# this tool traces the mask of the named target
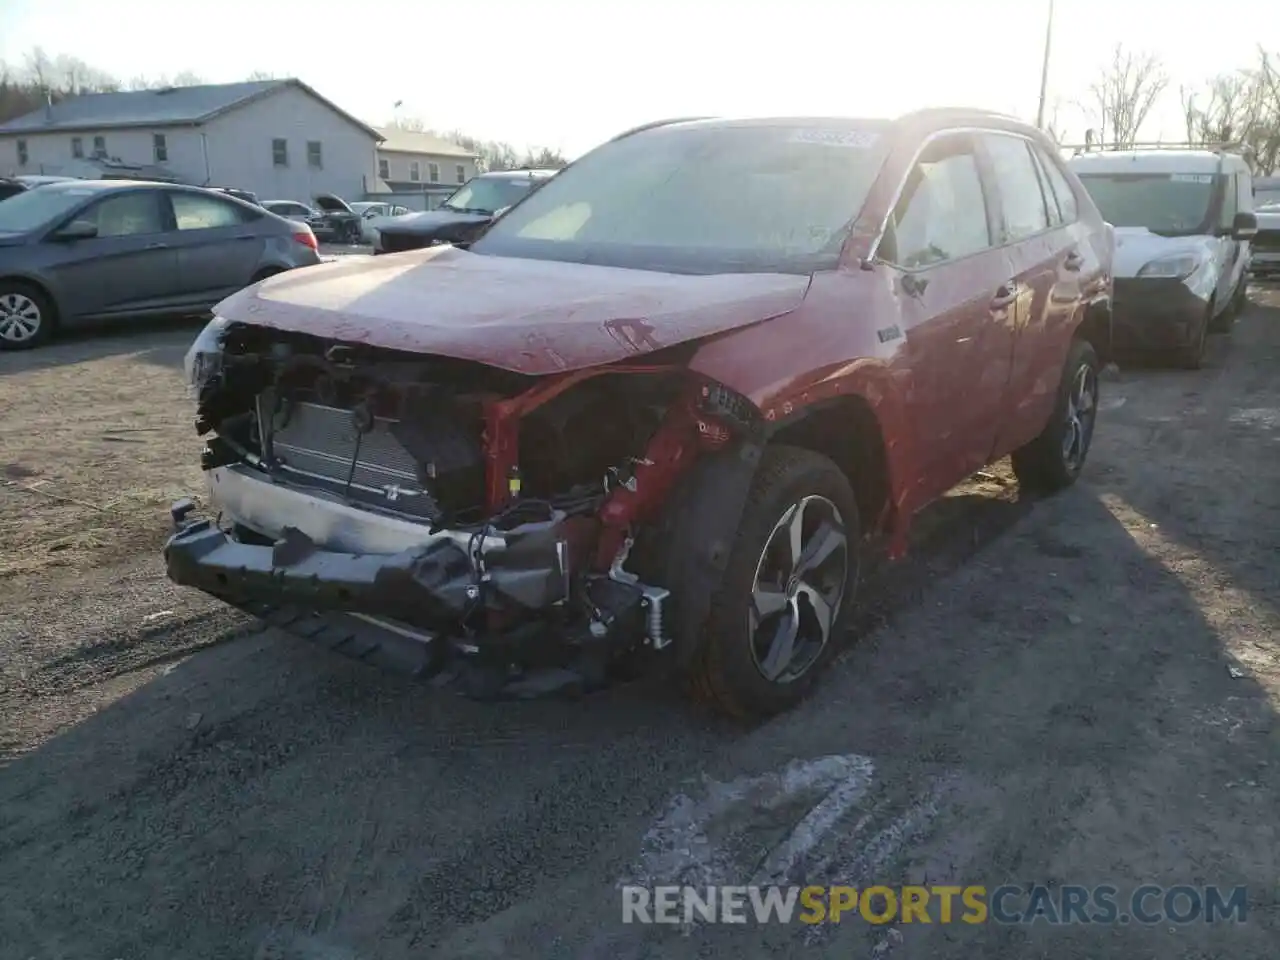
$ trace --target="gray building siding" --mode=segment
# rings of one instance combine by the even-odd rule
[[[164,135],[168,159],[161,164],[182,181],[197,185],[231,186],[251,190],[264,199],[291,199],[307,201],[317,193],[330,192],[349,198],[359,197],[376,182],[376,141],[373,134],[298,85],[281,85],[272,91],[234,107],[200,125],[90,128],[67,130],[8,132],[0,134],[0,174],[97,175],[92,166],[73,156],[73,138],[80,138],[86,158],[92,154],[95,135],[104,138],[107,156],[133,164],[155,164],[154,135]],[[287,143],[287,165],[276,166],[273,157],[273,140],[282,139]],[[311,164],[307,144],[320,143],[320,166]],[[19,163],[18,141],[25,141],[26,164]]]

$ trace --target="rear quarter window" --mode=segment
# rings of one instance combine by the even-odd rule
[[[1036,145],[1033,149],[1047,177],[1052,196],[1056,201],[1062,222],[1068,224],[1078,219],[1078,203],[1075,193],[1057,160]]]

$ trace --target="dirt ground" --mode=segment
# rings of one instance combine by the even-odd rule
[[[117,330],[24,355],[0,355],[0,799],[0,960],[230,958],[329,960],[414,957],[699,958],[718,957],[1273,958],[1279,935],[1280,767],[1275,710],[1280,702],[1280,294],[1253,290],[1254,305],[1200,373],[1129,369],[1106,381],[1104,411],[1085,480],[1061,497],[1022,501],[1003,466],[956,491],[924,517],[913,558],[876,579],[860,638],[805,707],[753,730],[726,724],[644,681],[572,703],[477,704],[249,625],[243,616],[166,582],[159,561],[170,500],[198,489],[197,442],[178,369],[191,326]],[[1081,884],[1248,885],[1244,924],[902,925],[646,927],[622,924],[618,881],[745,883],[771,863],[769,851],[789,850],[780,877],[806,883]]]

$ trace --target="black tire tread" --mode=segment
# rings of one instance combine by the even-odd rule
[[[847,486],[849,481],[830,459],[807,449],[782,445],[766,447],[756,472],[721,585],[711,604],[704,641],[697,655],[685,674],[686,688],[694,699],[741,721],[756,720],[778,711],[747,702],[725,673],[725,645],[741,640],[732,626],[743,615],[733,591],[745,564],[754,567],[757,559],[753,550],[743,550],[761,535],[760,528],[776,519],[762,512],[777,491],[810,471],[829,472]],[[798,700],[838,647],[842,624],[848,623],[850,610],[856,605],[856,580],[833,629],[834,635],[819,661],[813,665],[806,676],[795,682],[794,700]],[[853,491],[849,486],[845,504],[840,505],[850,534],[849,549],[856,552],[850,559],[857,564],[861,529]]]
[[[1012,454],[1011,458],[1013,470],[1021,488],[1033,493],[1053,493],[1072,485],[1078,476],[1069,474],[1062,461],[1061,446],[1064,409],[1075,373],[1082,362],[1091,362],[1097,374],[1098,359],[1095,349],[1088,341],[1079,339],[1072,342],[1064,368],[1057,399],[1050,421],[1038,436]]]
[[[20,280],[0,280],[0,297],[10,292],[18,292],[35,299],[41,311],[42,319],[40,328],[34,337],[24,342],[0,341],[0,350],[18,351],[35,348],[48,342],[53,335],[58,321],[56,309],[51,297],[38,285]]]

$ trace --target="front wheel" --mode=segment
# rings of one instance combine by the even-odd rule
[[[723,711],[743,719],[763,718],[780,712],[802,700],[837,649],[839,640],[847,629],[858,582],[861,535],[857,505],[848,479],[829,459],[806,449],[781,446],[767,448],[758,467],[718,594],[713,599],[705,643],[690,672],[695,691]]]
[[[1072,343],[1064,369],[1056,406],[1049,422],[1039,436],[1012,454],[1012,465],[1021,488],[1036,492],[1052,493],[1073,484],[1082,470],[1090,447],[1095,425],[1099,396],[1098,359],[1093,346],[1086,341],[1077,340]]]
[[[1184,369],[1197,370],[1203,367],[1207,342],[1207,335],[1214,322],[1213,318],[1214,306],[1211,302],[1206,310],[1203,318],[1195,328],[1189,331],[1189,340],[1179,351],[1177,355],[1177,364]]]
[[[51,303],[40,291],[26,285],[0,281],[0,350],[17,350],[33,348],[47,341],[53,333],[54,313]]]

